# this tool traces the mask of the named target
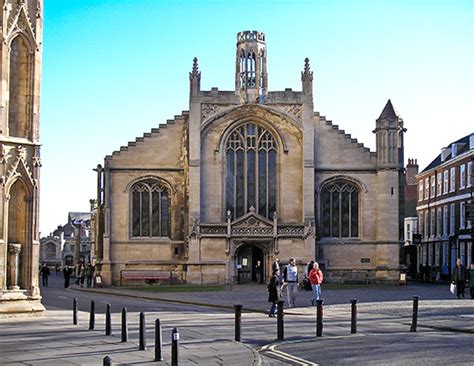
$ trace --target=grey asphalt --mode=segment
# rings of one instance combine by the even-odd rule
[[[145,364],[153,361],[154,321],[158,316],[163,324],[164,364],[170,363],[170,344],[171,328],[178,326],[180,333],[180,365],[241,365],[264,364],[270,365],[303,364],[342,365],[353,364],[420,365],[443,364],[447,359],[464,364],[474,364],[474,299],[455,300],[444,285],[412,285],[401,287],[356,286],[339,290],[322,290],[325,300],[323,337],[315,338],[315,308],[308,306],[310,293],[300,292],[298,298],[299,307],[285,310],[285,342],[276,342],[276,321],[261,313],[268,307],[265,285],[235,286],[224,291],[199,293],[145,293],[127,289],[62,289],[59,278],[51,277],[51,287],[43,289],[44,302],[48,310],[42,319],[0,320],[0,364],[70,364],[99,365],[105,355],[109,355],[115,364]],[[255,309],[242,315],[242,343],[234,342],[234,317],[232,306],[236,303],[242,303],[245,309]],[[148,351],[138,351],[138,311],[146,312]],[[130,342],[120,343],[120,308],[125,305],[129,312]],[[412,298],[415,294],[421,296],[418,329],[416,333],[409,332],[412,309]],[[350,298],[358,298],[358,333],[350,336]],[[113,312],[113,336],[104,336],[104,315],[105,303],[111,303]],[[91,298],[95,300],[98,311],[96,331],[88,331],[88,309]],[[71,310],[73,297],[79,298],[79,326],[72,325]]]

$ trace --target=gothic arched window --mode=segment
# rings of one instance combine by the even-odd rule
[[[321,207],[322,237],[359,237],[359,190],[355,184],[342,180],[338,180],[323,187],[321,194]]]
[[[169,200],[168,193],[158,181],[150,179],[136,183],[132,186],[131,191],[132,237],[165,237],[169,236]]]
[[[259,215],[270,218],[276,210],[277,191],[276,177],[277,144],[272,134],[264,128],[254,123],[246,123],[234,129],[230,134],[225,144],[226,160],[226,208],[231,211],[234,219],[244,215],[253,206]]]

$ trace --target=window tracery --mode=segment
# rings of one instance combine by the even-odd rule
[[[323,187],[321,194],[321,208],[322,228],[321,232],[323,237],[359,237],[359,190],[355,184],[342,180],[338,180]]]
[[[169,198],[167,190],[157,181],[151,179],[136,183],[132,186],[131,191],[132,237],[169,237]]]
[[[231,211],[234,219],[243,215],[249,211],[250,207],[254,207],[256,212],[262,216],[270,218],[276,210],[276,172],[277,144],[272,134],[264,128],[254,123],[246,123],[234,129],[230,134],[225,144],[226,160],[226,208]]]

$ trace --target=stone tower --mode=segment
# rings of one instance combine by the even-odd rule
[[[265,33],[254,31],[245,31],[237,33],[236,67],[235,84],[236,92],[244,103],[254,103],[263,102],[268,91],[267,60],[265,37]]]
[[[44,309],[40,302],[38,281],[39,239],[38,223],[40,160],[39,124],[42,46],[43,0],[1,0],[0,28],[2,40],[0,44],[1,59],[0,66],[1,83],[0,106],[0,200],[1,219],[0,224],[0,316],[15,313],[41,313]]]
[[[376,221],[376,239],[385,243],[377,248],[377,270],[376,275],[380,281],[391,277],[397,272],[399,264],[399,254],[403,236],[404,200],[404,153],[403,134],[406,130],[403,126],[403,121],[396,112],[390,100],[388,100],[382,112],[376,122],[376,129],[373,131],[376,135],[377,171],[377,203],[379,212]]]

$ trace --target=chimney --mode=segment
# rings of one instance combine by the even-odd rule
[[[441,150],[441,162],[444,162],[449,154],[451,152],[449,148],[443,147]]]
[[[416,175],[417,175],[419,171],[419,167],[416,159],[408,159],[408,163],[406,167],[406,184],[409,185],[417,185]]]

